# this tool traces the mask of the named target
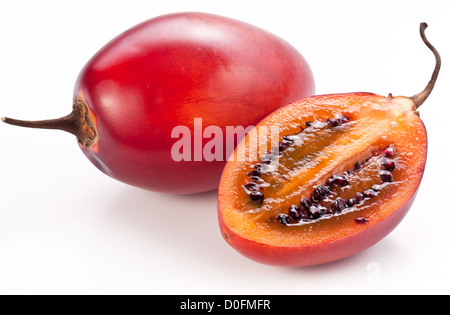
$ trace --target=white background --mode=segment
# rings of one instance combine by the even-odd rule
[[[96,1],[2,1],[0,5],[0,115],[26,119],[54,118],[70,113],[73,85],[80,69],[97,50],[116,35],[142,21],[163,14],[181,11],[203,11],[232,17],[257,25],[286,39],[300,51],[309,62],[316,78],[317,94],[361,91],[410,96],[423,89],[431,74],[435,59],[419,38],[419,22],[428,22],[427,36],[442,54],[443,64],[440,77],[433,93],[420,111],[429,133],[429,160],[418,198],[405,219],[392,234],[373,247],[351,258],[321,266],[305,268],[284,268],[261,265],[241,256],[224,242],[218,229],[216,209],[216,192],[192,196],[173,196],[144,191],[115,181],[100,172],[85,159],[72,136],[61,132],[23,129],[0,124],[0,293],[9,294],[342,294],[450,294],[450,252],[449,160],[450,82],[447,64],[450,60],[448,1],[343,1],[219,1]]]

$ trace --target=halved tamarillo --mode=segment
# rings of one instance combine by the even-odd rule
[[[425,37],[426,23],[420,25],[420,33],[424,42],[435,55],[436,64],[432,77],[425,90],[412,97],[396,96],[382,96],[370,93],[354,93],[313,96],[283,107],[262,120],[243,140],[226,166],[219,186],[218,201],[219,220],[221,232],[226,241],[238,251],[249,258],[262,263],[285,266],[310,266],[338,260],[360,252],[382,239],[396,227],[410,208],[418,190],[425,167],[427,154],[427,133],[417,111],[433,89],[439,72],[441,63],[439,54]]]
[[[313,94],[315,89],[313,75],[305,59],[293,46],[280,38],[262,29],[237,20],[206,13],[187,12],[166,15],[148,20],[123,33],[106,45],[89,61],[81,72],[75,85],[73,113],[61,119],[38,122],[27,122],[4,118],[7,123],[28,127],[60,129],[76,134],[82,150],[90,161],[106,174],[123,182],[149,190],[179,194],[199,193],[217,188],[228,155],[233,152],[241,135],[235,128],[253,126],[277,108]]]

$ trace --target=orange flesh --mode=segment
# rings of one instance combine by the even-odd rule
[[[426,158],[426,132],[411,100],[403,97],[389,98],[367,93],[355,93],[312,97],[290,105],[274,113],[265,119],[248,135],[235,152],[233,160],[228,162],[224,172],[219,190],[219,209],[224,223],[231,232],[245,239],[264,244],[279,246],[305,246],[328,243],[354,235],[381,221],[393,213],[412,198],[421,180]],[[291,205],[299,205],[301,198],[310,199],[312,190],[319,184],[325,185],[330,176],[354,169],[355,162],[362,163],[362,168],[347,175],[349,186],[332,188],[332,193],[319,203],[328,208],[338,196],[346,200],[380,182],[379,172],[383,169],[379,163],[381,152],[388,147],[393,147],[395,151],[394,161],[397,167],[392,172],[393,182],[383,183],[382,188],[375,196],[338,214],[328,215],[305,223],[301,221],[286,226],[276,220],[277,214],[286,213]],[[278,167],[269,166],[260,178],[265,181],[260,190],[264,195],[264,203],[252,202],[243,186],[250,181],[248,174],[260,160],[272,143],[281,141],[282,136],[298,135],[294,144],[278,154]],[[258,131],[262,126],[279,129],[278,139],[267,138],[265,142],[258,143]],[[348,117],[350,121],[342,126],[330,128],[324,121],[341,115]],[[366,217],[368,224],[357,224],[355,218]],[[317,121],[316,128],[306,128],[306,122]]]

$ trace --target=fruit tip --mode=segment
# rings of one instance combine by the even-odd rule
[[[421,22],[423,23],[420,23],[420,27],[423,31],[424,30],[428,27],[428,24],[425,22]]]

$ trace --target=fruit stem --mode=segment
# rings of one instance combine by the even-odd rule
[[[425,23],[420,23],[420,34],[423,41],[426,45],[433,53],[436,59],[435,67],[431,78],[427,85],[423,91],[411,97],[417,108],[421,106],[430,94],[433,89],[437,79],[440,70],[441,64],[441,59],[439,54],[435,47],[429,42],[425,35],[425,29],[429,26]]]
[[[54,129],[66,131],[76,136],[80,144],[87,148],[91,148],[97,141],[98,136],[96,128],[89,110],[86,104],[78,98],[74,103],[72,112],[68,115],[57,119],[34,121],[28,121],[13,119],[5,117],[0,118],[2,121],[8,124],[23,127],[45,129]]]

